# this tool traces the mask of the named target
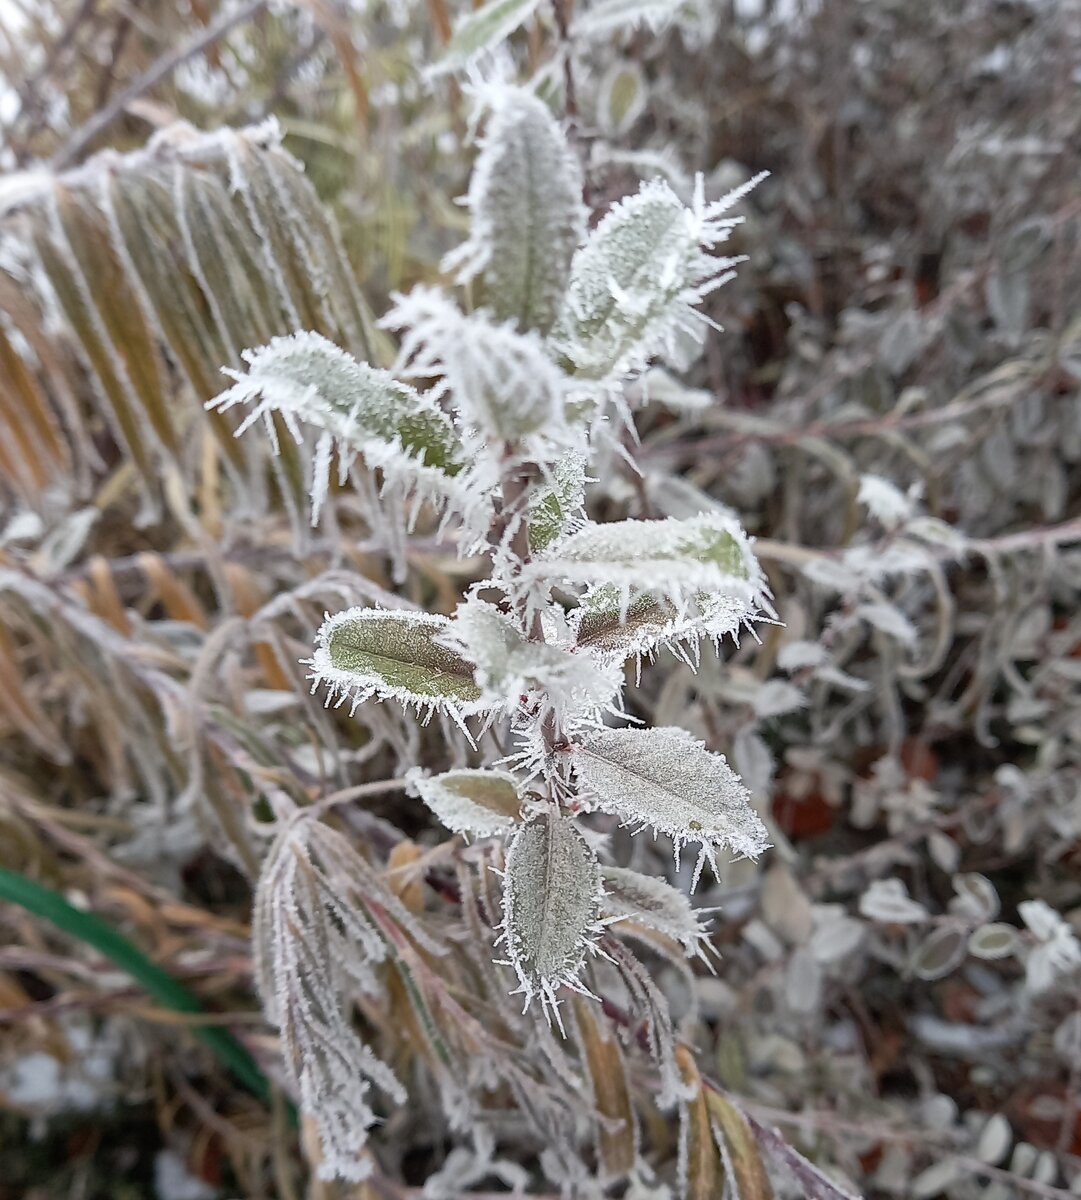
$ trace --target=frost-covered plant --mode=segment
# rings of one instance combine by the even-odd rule
[[[696,657],[700,641],[733,637],[773,613],[765,577],[736,518],[713,509],[691,517],[594,523],[584,513],[590,459],[618,444],[628,419],[627,386],[677,339],[702,327],[696,304],[730,277],[733,260],[713,253],[737,221],[727,212],[748,188],[707,204],[700,185],[688,206],[660,179],[646,184],[585,234],[579,169],[556,120],[532,94],[506,86],[480,92],[490,114],[469,193],[471,239],[447,264],[477,283],[481,306],[471,310],[430,286],[397,296],[382,325],[400,333],[400,353],[393,374],[358,362],[323,338],[304,332],[246,353],[247,370],[211,404],[218,411],[251,404],[240,431],[263,417],[273,438],[276,418],[297,442],[313,435],[312,520],[317,520],[332,486],[345,484],[358,461],[375,474],[408,528],[428,504],[464,553],[483,554],[490,565],[451,615],[372,607],[352,608],[325,619],[310,660],[312,684],[333,704],[389,701],[450,720],[474,748],[472,765],[433,775],[413,769],[408,784],[448,829],[471,838],[490,839],[502,880],[502,916],[495,941],[506,967],[505,984],[565,1031],[566,996],[592,993],[583,972],[593,956],[612,957],[605,931],[634,917],[693,956],[702,952],[702,925],[683,897],[662,881],[605,864],[605,842],[588,814],[612,814],[622,823],[669,836],[675,849],[697,847],[692,887],[719,850],[754,858],[769,842],[744,783],[724,758],[681,728],[644,728],[623,708],[625,666],[668,646]],[[365,990],[388,949],[378,930],[396,911],[360,881],[371,873],[348,868],[348,844],[303,813],[283,835],[263,870],[255,933],[267,1013],[281,1026],[302,1104],[319,1124],[328,1174],[364,1175],[361,1129],[372,1122],[361,1074],[399,1094],[397,1082],[360,1044],[341,1015],[351,985]],[[410,918],[399,936],[415,936]]]

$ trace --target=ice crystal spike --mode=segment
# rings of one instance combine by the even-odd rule
[[[561,986],[583,991],[578,975],[599,926],[596,919],[602,894],[598,860],[571,819],[545,813],[520,826],[509,846],[503,882],[503,911],[502,936],[527,1005],[538,996],[544,1009],[559,1019],[557,993]]]
[[[499,834],[513,827],[521,818],[521,800],[514,775],[498,770],[460,769],[429,776],[415,770],[408,775],[409,781],[420,797],[442,823],[453,832],[483,837]]]
[[[674,838],[676,854],[688,843],[701,843],[702,849],[695,872],[696,884],[704,857],[712,862],[714,847],[725,847],[741,856],[756,857],[769,846],[765,828],[750,802],[749,792],[721,754],[711,753],[687,731],[677,728],[604,729],[587,736],[574,748],[574,767],[583,801],[589,808],[619,815],[625,822],[653,828]]]
[[[354,709],[367,698],[396,699],[423,712],[442,711],[458,719],[489,708],[475,679],[473,665],[440,642],[438,637],[448,629],[448,618],[426,613],[355,607],[327,618],[317,635],[315,652],[311,661],[313,689],[320,684],[328,685],[328,703],[350,701]]]
[[[470,239],[446,260],[444,267],[457,270],[460,282],[479,276],[484,304],[498,317],[516,322],[521,329],[547,332],[554,322],[568,281],[572,256],[586,233],[581,171],[563,133],[547,106],[530,92],[520,88],[494,87],[479,90],[478,101],[491,112],[466,199],[471,218]]]

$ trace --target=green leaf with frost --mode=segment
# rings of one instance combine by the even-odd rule
[[[486,4],[467,13],[456,24],[441,61],[435,69],[435,73],[442,73],[461,69],[482,53],[497,46],[528,20],[539,5],[539,0],[489,0]]]
[[[539,484],[529,506],[528,523],[529,546],[532,553],[539,553],[580,520],[585,508],[585,455],[571,452],[555,463],[550,470],[547,484]]]
[[[521,801],[514,776],[506,772],[490,769],[459,769],[427,777],[417,770],[411,771],[407,777],[419,796],[445,826],[453,832],[482,837],[498,834],[512,827],[521,820]]]
[[[575,615],[576,645],[604,652],[630,654],[639,645],[654,642],[678,617],[672,605],[647,593],[636,596],[626,607],[625,613],[621,613],[620,590],[614,584],[604,584],[589,593]]]
[[[586,234],[580,166],[561,128],[546,105],[528,90],[507,87],[483,89],[479,97],[492,109],[466,197],[471,219],[470,239],[444,261],[444,269],[457,270],[460,283],[480,276],[483,303],[499,318],[515,320],[521,329],[547,332],[555,320],[568,280],[572,256]]]
[[[338,450],[341,474],[358,454],[389,475],[404,473],[422,485],[438,487],[462,470],[464,455],[452,422],[430,396],[423,395],[384,371],[360,362],[319,334],[305,332],[273,339],[268,345],[243,352],[248,371],[225,370],[235,384],[208,403],[208,408],[223,411],[248,402],[255,406],[236,431],[238,435],[262,419],[276,450],[278,441],[273,418],[278,414],[298,444],[303,440],[302,424],[321,431],[316,451],[317,472],[313,487],[313,522],[328,489],[331,450]]]
[[[549,547],[525,567],[524,574],[535,578],[591,585],[595,589],[609,583],[619,598],[619,622],[629,619],[632,592],[638,609],[636,617],[644,625],[660,619],[664,609],[653,611],[641,596],[644,592],[674,605],[680,618],[694,613],[704,619],[703,632],[715,637],[734,630],[768,607],[768,587],[745,534],[733,518],[715,511],[685,519],[631,520],[601,524],[590,523]],[[597,638],[604,623],[610,620],[612,592],[594,592],[594,615],[581,617]]]
[[[742,260],[715,257],[710,250],[725,239],[738,220],[721,215],[756,183],[758,178],[707,207],[699,191],[692,208],[685,205],[666,182],[657,178],[611,208],[573,259],[570,280],[551,340],[572,373],[586,380],[617,378],[644,367],[652,356],[665,349],[675,350],[675,340],[682,332],[696,333],[702,321],[694,306],[735,274],[729,269]]]
[[[527,1004],[538,995],[543,1006],[558,1018],[556,993],[560,985],[584,991],[577,977],[598,927],[597,920],[601,893],[599,861],[572,820],[547,812],[519,827],[508,849],[503,882],[503,908],[502,937]]]
[[[651,827],[673,838],[677,859],[684,844],[698,842],[702,848],[694,874],[693,887],[698,881],[704,858],[714,864],[714,848],[724,846],[740,856],[757,857],[768,845],[765,827],[750,802],[750,793],[722,755],[713,753],[684,729],[666,727],[650,729],[603,729],[588,735],[574,747],[573,762],[582,800],[589,809],[616,814],[626,822]]]
[[[448,630],[449,619],[441,615],[357,607],[327,618],[317,635],[315,652],[311,661],[313,685],[327,684],[329,703],[350,701],[353,709],[369,698],[385,699],[393,698],[422,710],[442,711],[458,718],[488,708],[474,679],[473,665],[452,649],[440,644],[439,637]]]
[[[687,896],[662,879],[624,868],[606,866],[601,869],[605,898],[602,906],[606,914],[630,919],[657,931],[677,941],[691,955],[701,954],[708,939],[708,929],[701,924],[700,915],[692,906]]]

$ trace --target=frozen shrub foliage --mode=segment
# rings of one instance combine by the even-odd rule
[[[119,1186],[210,1200],[488,1200],[1044,1200],[1081,1194],[1081,108],[1076,101],[1081,28],[1076,0],[479,0],[192,4],[0,0],[0,1146],[12,1195],[112,1195]]]
[[[582,517],[585,469],[607,419],[626,420],[625,384],[697,321],[696,304],[731,275],[732,261],[712,253],[735,222],[722,216],[755,181],[707,207],[699,189],[689,208],[660,180],[647,185],[585,234],[574,154],[553,116],[535,97],[505,86],[495,94],[469,194],[471,236],[458,260],[483,280],[483,307],[469,311],[450,295],[426,286],[400,296],[381,324],[400,334],[399,372],[430,390],[421,392],[307,334],[246,354],[249,370],[210,407],[254,406],[236,431],[242,435],[258,417],[280,416],[296,441],[317,430],[313,510],[326,498],[331,449],[337,454],[341,482],[357,457],[378,468],[406,507],[429,498],[462,524],[462,548],[488,550],[491,570],[451,616],[401,610],[349,609],[325,620],[311,661],[313,685],[333,703],[387,700],[452,719],[472,745],[497,721],[515,749],[501,760],[514,768],[411,775],[412,787],[453,832],[505,840],[499,939],[527,1008],[534,999],[566,1036],[562,1007],[567,993],[593,994],[582,976],[588,959],[602,951],[604,887],[594,836],[577,826],[581,814],[597,810],[671,838],[676,856],[688,841],[701,847],[691,886],[719,848],[755,858],[770,844],[749,792],[724,758],[681,729],[606,728],[605,720],[622,721],[623,661],[666,641],[734,636],[771,608],[765,577],[737,520],[723,513],[597,524]],[[345,1174],[338,1086],[328,1082],[325,1104],[313,1079],[327,1075],[326,1026],[316,1035],[291,1034],[302,1103],[322,1131],[327,1171]],[[604,587],[610,589],[612,619],[623,627],[644,598],[664,613],[651,642],[640,629],[625,639],[578,638]],[[687,910],[659,904],[654,882],[639,885],[662,915],[647,922],[696,955],[702,932]],[[593,396],[587,420],[574,409],[575,391]],[[373,1120],[359,1097],[350,1102],[362,1128]],[[435,481],[443,476],[462,492],[456,505]],[[344,1063],[355,1050],[352,1035],[335,1049]],[[490,515],[487,532],[476,526],[479,513]],[[312,920],[291,906],[292,921]]]

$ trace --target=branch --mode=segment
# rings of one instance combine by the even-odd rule
[[[243,7],[231,13],[225,13],[187,42],[161,57],[127,87],[113,97],[112,101],[76,130],[72,134],[64,148],[54,156],[51,166],[58,170],[68,167],[80,154],[93,141],[125,111],[131,102],[152,88],[186,61],[198,55],[227,34],[238,25],[251,19],[267,7],[268,0],[250,0]]]

